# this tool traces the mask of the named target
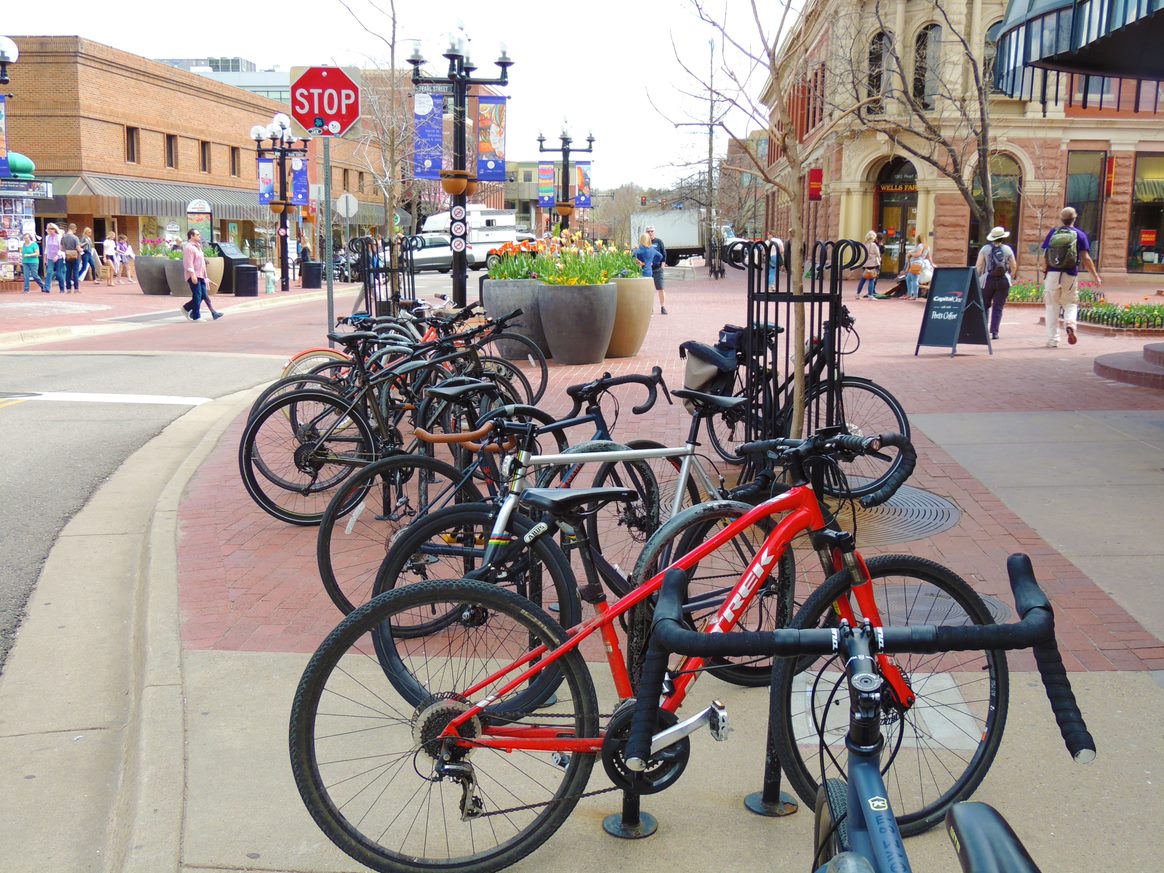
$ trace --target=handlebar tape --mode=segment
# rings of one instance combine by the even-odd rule
[[[889,500],[909,478],[916,466],[916,453],[908,438],[901,434],[895,433],[881,434],[878,440],[882,447],[888,446],[897,447],[900,453],[901,463],[897,469],[880,489],[860,499],[861,505],[867,508],[879,505]]]

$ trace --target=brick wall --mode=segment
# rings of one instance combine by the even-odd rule
[[[937,265],[948,266],[965,264],[967,255],[967,229],[969,225],[970,210],[964,199],[957,193],[940,193],[935,195],[934,202],[933,242],[932,246],[933,262]]]

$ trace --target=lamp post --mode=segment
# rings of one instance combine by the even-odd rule
[[[470,85],[490,85],[505,86],[508,82],[508,68],[513,64],[502,45],[500,56],[495,62],[502,72],[497,79],[473,78],[472,74],[477,68],[470,58],[464,32],[454,31],[449,34],[449,45],[443,55],[449,62],[447,74],[441,77],[421,75],[421,67],[425,62],[417,42],[408,61],[413,67],[412,84],[451,85],[453,112],[453,169],[442,173],[442,187],[451,196],[450,223],[452,258],[453,299],[456,306],[465,306],[467,301],[467,230],[466,191],[469,186],[470,175],[467,169],[466,118],[468,94]]]
[[[17,46],[13,40],[7,37],[0,36],[0,85],[8,85],[10,81],[7,68],[9,64],[14,64],[17,60],[19,56],[19,51]]]
[[[256,144],[257,158],[276,157],[278,162],[278,195],[269,204],[273,212],[279,214],[279,249],[281,288],[283,292],[289,291],[290,284],[288,254],[289,212],[292,206],[287,195],[287,157],[292,156],[307,156],[307,146],[295,147],[296,137],[290,132],[290,119],[285,113],[277,113],[269,124],[253,126],[250,133]],[[264,140],[270,140],[270,145],[264,145]]]
[[[570,157],[572,140],[565,125],[560,134],[561,148],[545,148],[545,138],[540,132],[537,138],[539,145],[539,152],[560,152],[562,156],[562,171],[561,192],[559,201],[555,207],[561,219],[561,227],[566,230],[569,226],[569,219],[574,207],[570,200]],[[592,133],[587,136],[588,147],[584,149],[576,148],[572,150],[581,153],[591,153],[594,140]]]

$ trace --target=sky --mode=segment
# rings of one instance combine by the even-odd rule
[[[462,23],[480,76],[493,76],[502,40],[515,63],[510,69],[507,159],[539,160],[537,134],[544,131],[547,148],[558,144],[564,118],[576,145],[583,146],[587,134],[593,132],[592,185],[603,190],[633,181],[644,188],[663,187],[694,171],[683,164],[707,162],[707,103],[682,93],[706,90],[685,73],[676,58],[676,50],[706,80],[714,32],[696,18],[690,0],[629,3],[618,0],[592,0],[588,4],[470,3],[463,0],[396,0],[400,64],[412,51],[411,39],[419,39],[431,73],[442,74],[448,32]],[[148,58],[242,56],[264,69],[325,64],[366,67],[387,65],[387,44],[378,35],[387,33],[387,0],[346,0],[367,31],[338,0],[312,0],[308,3],[264,3],[212,0],[170,7],[156,2],[121,0],[99,14],[91,3],[57,0],[50,14],[37,4],[7,4],[0,22],[0,34],[9,36],[77,34]],[[708,0],[739,19],[735,30],[751,34],[747,0]],[[726,136],[718,133],[716,154],[725,152]],[[699,120],[705,124],[693,128],[675,124]]]

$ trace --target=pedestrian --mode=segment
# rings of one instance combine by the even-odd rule
[[[1080,261],[1091,274],[1097,285],[1102,285],[1102,280],[1091,257],[1089,240],[1085,232],[1075,226],[1077,215],[1075,208],[1067,207],[1060,212],[1061,225],[1049,231],[1042,245],[1046,270],[1044,282],[1045,319],[1047,327],[1047,348],[1058,347],[1059,335],[1059,306],[1063,307],[1063,320],[1069,345],[1077,342],[1076,332],[1078,304],[1078,272]]]
[[[43,293],[50,293],[46,283],[41,277],[39,270],[40,248],[33,235],[26,232],[23,236],[23,243],[21,250],[22,267],[24,287],[23,293],[30,293],[30,280],[34,280],[41,288]]]
[[[1002,226],[995,226],[987,236],[987,244],[981,248],[976,261],[976,270],[983,293],[983,308],[991,311],[990,330],[992,339],[999,339],[999,330],[1003,309],[1008,299],[1010,287],[1017,272],[1017,261],[1013,248],[1001,242],[1010,235]]]
[[[90,228],[84,227],[80,238],[81,244],[81,263],[78,275],[78,283],[83,282],[88,277],[91,281],[96,282],[98,278],[98,266],[94,251],[94,243],[92,237],[92,232]]]
[[[864,240],[865,256],[863,264],[855,269],[861,270],[861,276],[857,287],[856,298],[860,299],[862,291],[868,282],[867,298],[872,299],[876,291],[876,282],[880,272],[881,256],[881,250],[877,243],[877,232],[871,229],[866,235]]]
[[[127,280],[125,284],[135,284],[136,280],[135,261],[135,256],[126,234],[119,234],[116,249],[119,265],[119,271]]]
[[[112,232],[108,232],[105,240],[103,243],[103,265],[108,268],[107,285],[111,287],[114,283],[114,277],[119,271],[119,263],[116,250],[116,237]]]
[[[639,238],[639,245],[632,252],[636,258],[642,265],[642,277],[647,278],[653,278],[655,269],[662,263],[662,257],[652,244],[650,235],[644,231]]]
[[[196,229],[190,229],[187,235],[187,242],[183,248],[183,256],[184,276],[191,290],[192,299],[181,307],[187,320],[196,321],[201,320],[200,305],[204,301],[214,320],[221,317],[222,313],[215,310],[211,304],[207,290],[207,273],[200,232]]]
[[[908,299],[919,299],[919,292],[920,278],[929,257],[929,251],[922,234],[918,232],[914,244],[909,253],[905,278],[907,294]]]
[[[51,285],[55,276],[60,294],[65,292],[65,275],[64,256],[61,250],[61,237],[59,227],[53,222],[46,225],[44,241],[45,275],[46,284]]]
[[[81,255],[81,242],[76,233],[77,227],[75,223],[68,223],[67,232],[61,237],[60,246],[65,268],[65,288],[67,293],[79,293],[78,275]]]
[[[769,238],[768,245],[768,254],[769,258],[768,273],[768,284],[770,289],[776,285],[776,281],[777,273],[782,263],[784,250],[783,241],[773,235]]]
[[[649,235],[652,245],[662,257],[662,263],[652,272],[652,276],[660,304],[660,311],[663,316],[668,314],[665,304],[664,275],[664,270],[663,266],[666,262],[666,251],[664,242],[657,237],[654,226],[647,226],[644,231]]]

